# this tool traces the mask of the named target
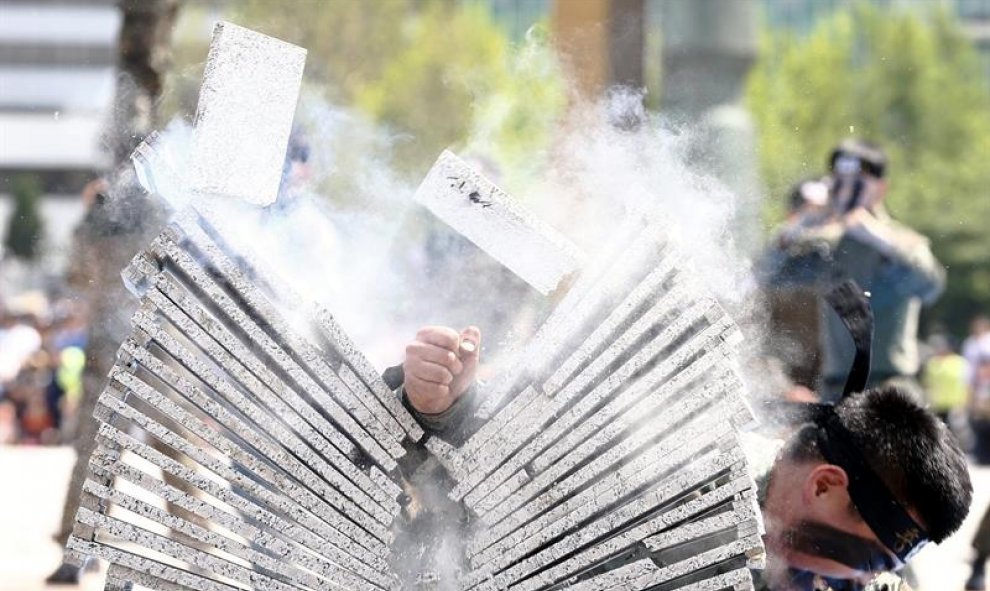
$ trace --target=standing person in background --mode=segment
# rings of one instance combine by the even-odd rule
[[[972,322],[970,335],[963,344],[963,353],[969,365],[968,382],[970,389],[970,420],[976,439],[975,451],[974,455],[977,462],[985,465],[990,463],[990,317],[979,315]],[[966,584],[967,591],[983,591],[986,587],[985,565],[990,554],[990,508],[984,514],[972,543],[975,553],[970,577]]]
[[[938,415],[941,420],[951,427],[949,419],[951,414],[965,409],[970,394],[967,383],[968,369],[966,359],[954,351],[947,336],[936,334],[928,339],[934,354],[925,363],[922,375],[922,383],[931,409]]]
[[[971,323],[970,334],[964,342],[962,348],[962,354],[971,363],[971,369],[975,369],[976,363],[980,357],[990,357],[990,317],[983,315],[979,315],[973,319]]]
[[[791,273],[818,287],[827,285],[836,277],[853,279],[870,295],[875,321],[873,366],[868,386],[893,385],[921,401],[923,395],[917,376],[920,364],[917,342],[918,322],[922,305],[934,302],[945,287],[945,270],[934,257],[924,236],[893,220],[883,206],[888,187],[886,154],[878,147],[862,140],[846,140],[833,151],[829,159],[831,191],[828,215],[817,225],[797,227],[786,233],[787,243],[780,245],[782,261],[778,268],[791,269],[793,263],[803,266],[800,273]],[[838,400],[855,351],[852,341],[838,316],[827,306],[820,306],[820,340],[823,357],[818,394],[823,401],[832,402]],[[809,249],[822,254],[817,257],[796,258]],[[766,280],[771,286],[784,279],[771,274]]]
[[[771,245],[761,258],[758,269],[762,291],[766,299],[770,328],[764,348],[773,359],[777,360],[791,382],[787,396],[790,400],[813,395],[820,359],[817,294],[813,284],[813,273],[824,254],[815,241],[806,239],[795,245],[795,237],[804,236],[814,228],[820,228],[824,217],[828,215],[829,185],[819,177],[800,181],[792,188],[787,201],[788,211],[787,218],[771,240]]]
[[[962,351],[968,365],[967,382],[970,393],[969,403],[970,421],[975,438],[975,458],[978,463],[985,465],[990,463],[990,319],[981,315],[972,320],[970,336],[963,343]]]

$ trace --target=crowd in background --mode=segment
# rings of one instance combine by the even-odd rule
[[[969,335],[961,342],[942,332],[935,332],[928,339],[929,356],[922,369],[922,378],[928,402],[932,408],[956,433],[964,444],[972,450],[974,459],[981,465],[990,465],[990,317],[979,315],[972,320]]]
[[[18,298],[23,302],[31,302],[26,306],[7,306],[0,308],[0,444],[60,444],[69,440],[77,417],[77,409],[82,396],[82,371],[84,366],[87,331],[85,310],[78,300],[67,298],[49,299],[40,294]]]

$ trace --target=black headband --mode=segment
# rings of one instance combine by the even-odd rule
[[[804,424],[806,428],[815,428],[817,445],[826,461],[843,469],[849,478],[848,492],[860,515],[877,536],[881,543],[903,563],[908,560],[929,541],[927,532],[907,512],[864,458],[855,437],[841,422],[832,404],[814,403],[781,403],[783,418],[790,425]],[[824,296],[850,333],[856,349],[854,360],[846,381],[842,399],[857,395],[865,389],[870,373],[873,317],[868,298],[854,280],[840,280],[834,282]]]
[[[818,447],[826,461],[842,468],[849,478],[848,490],[853,503],[862,517],[879,539],[901,562],[905,563],[929,541],[926,530],[913,519],[863,457],[853,435],[842,423],[832,406],[822,405],[816,422]]]
[[[928,542],[927,532],[909,514],[867,462],[860,451],[860,446],[851,432],[844,426],[832,405],[816,405],[814,423],[817,427],[817,443],[822,454],[828,462],[844,469],[849,478],[849,494],[859,513],[881,541],[901,562],[905,562]],[[861,392],[867,385],[870,372],[874,319],[868,298],[854,280],[835,282],[825,296],[826,301],[831,305],[849,332],[854,343],[856,352],[842,395],[843,399]]]
[[[824,296],[850,334],[855,347],[855,356],[846,381],[842,396],[844,398],[855,393],[861,392],[867,387],[871,366],[871,352],[874,327],[874,319],[868,296],[854,280],[835,281]]]

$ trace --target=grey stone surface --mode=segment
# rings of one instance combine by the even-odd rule
[[[414,195],[414,199],[426,207],[439,218],[544,295],[551,293],[569,276],[578,271],[585,257],[581,250],[566,237],[538,218],[451,152],[444,151],[433,166]]]
[[[197,112],[192,153],[191,189],[197,193],[246,200],[257,205],[267,205],[275,201],[282,176],[285,153],[292,127],[307,50],[223,21],[216,25],[205,70]]]
[[[269,270],[256,270],[250,254],[229,252],[219,220],[190,209],[133,260],[123,277],[142,302],[95,413],[101,424],[70,548],[75,557],[100,556],[113,563],[110,584],[122,589],[131,582],[157,589],[397,589],[424,582],[402,581],[389,570],[389,558],[403,491],[396,468],[406,442],[422,439],[422,431],[327,310],[306,305]],[[504,389],[488,420],[461,446],[430,436],[422,443],[453,479],[450,497],[462,501],[474,516],[463,543],[469,569],[456,584],[459,589],[644,589],[663,583],[697,591],[747,587],[744,564],[759,564],[761,522],[735,430],[753,420],[732,365],[740,333],[718,304],[700,292],[674,251],[648,229],[634,227],[616,244],[626,244],[620,262],[593,269],[591,280],[581,276],[526,350],[537,357],[495,387]],[[138,467],[139,460],[162,471],[160,477]],[[139,496],[117,486],[125,483],[144,492]]]

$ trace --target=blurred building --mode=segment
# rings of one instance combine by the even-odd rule
[[[114,0],[4,0],[0,7],[0,234],[5,233],[11,206],[10,180],[22,172],[37,175],[45,192],[40,205],[45,226],[44,247],[46,267],[58,267],[63,263],[71,232],[82,213],[79,191],[108,161],[100,147],[102,134],[114,92],[114,67],[120,16]]]

